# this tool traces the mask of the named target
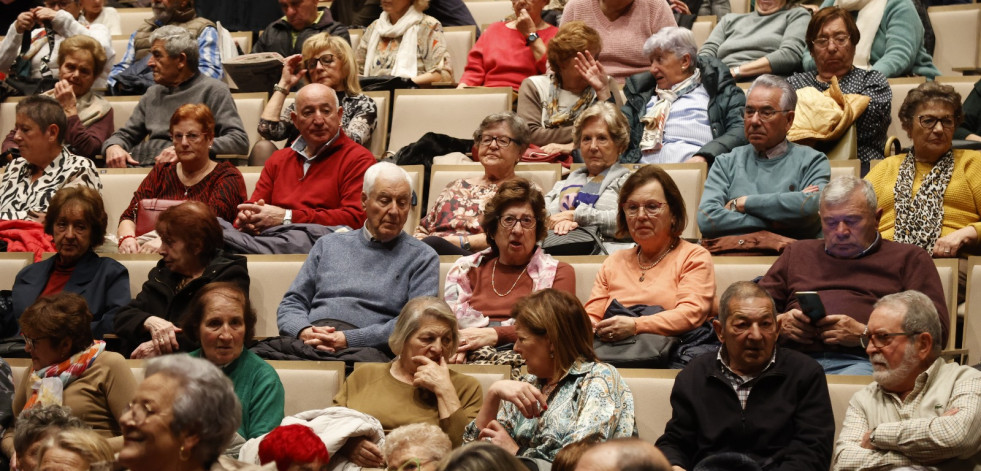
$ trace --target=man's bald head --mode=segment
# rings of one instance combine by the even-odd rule
[[[294,111],[291,116],[293,122],[307,145],[307,155],[312,155],[320,149],[322,145],[335,137],[340,127],[343,110],[338,104],[338,99],[334,90],[324,85],[316,83],[304,86],[297,94]]]
[[[671,471],[671,466],[664,454],[652,444],[636,438],[613,439],[588,450],[577,463],[576,471]]]

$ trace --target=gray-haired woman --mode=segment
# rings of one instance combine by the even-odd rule
[[[418,471],[433,471],[437,468],[438,462],[451,452],[452,446],[450,439],[443,431],[433,424],[416,423],[399,427],[388,434],[383,447],[383,451],[387,465],[390,469],[414,469]]]
[[[466,255],[488,248],[487,238],[480,227],[484,204],[497,192],[499,183],[515,177],[515,168],[530,141],[530,134],[526,121],[511,112],[493,114],[485,117],[474,134],[474,143],[477,148],[476,157],[484,169],[484,176],[455,180],[446,186],[431,205],[426,217],[421,220],[414,235],[433,247],[441,255]]]
[[[464,427],[477,415],[482,403],[481,386],[474,378],[449,370],[447,365],[450,355],[455,353],[460,340],[456,317],[444,301],[435,297],[420,297],[409,301],[401,311],[389,340],[389,347],[399,355],[390,363],[378,363],[364,364],[351,373],[334,399],[334,405],[347,407],[375,417],[386,430],[413,423],[429,423],[437,425],[452,438],[455,445],[461,444]],[[381,450],[370,440],[362,438],[348,441],[341,453],[354,463],[363,467],[382,467],[384,462]]]
[[[696,55],[697,49],[691,30],[679,27],[667,27],[648,38],[643,50],[651,59],[650,70],[631,76],[626,82],[624,90],[626,101],[622,109],[630,125],[630,144],[621,161],[626,162],[662,163],[703,161],[711,164],[715,157],[747,143],[744,132],[742,110],[745,105],[745,94],[736,84],[721,61],[713,57]]]
[[[146,378],[138,387],[121,420],[124,438],[123,447],[118,456],[119,463],[132,471],[161,471],[178,467],[183,471],[221,470],[229,468],[228,458],[218,458],[235,433],[241,419],[241,407],[230,380],[211,361],[191,357],[185,354],[174,354],[147,360]]]

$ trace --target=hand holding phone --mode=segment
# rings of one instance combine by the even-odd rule
[[[795,293],[802,311],[810,320],[812,325],[826,316],[826,312],[820,297],[816,291],[801,291]]]

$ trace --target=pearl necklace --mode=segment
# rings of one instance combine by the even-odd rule
[[[497,290],[495,282],[496,268],[499,259],[495,259],[494,264],[492,268],[492,277],[491,282],[493,291],[500,297],[504,297],[510,294],[516,286],[518,282],[527,269],[527,264],[524,268],[515,281],[511,288],[502,294]]]
[[[644,266],[641,260],[641,250],[639,246],[637,248],[637,256],[638,264],[641,270],[641,276],[639,277],[639,281],[642,282],[645,280],[646,272],[651,269],[655,267],[665,256],[675,248],[676,244],[675,242],[657,258],[652,264],[648,266]]]

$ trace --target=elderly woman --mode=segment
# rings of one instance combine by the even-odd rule
[[[15,414],[35,406],[56,404],[70,407],[72,412],[103,437],[109,438],[121,435],[120,422],[126,406],[136,387],[136,382],[128,366],[121,355],[106,350],[104,341],[94,341],[90,328],[92,317],[83,298],[77,294],[64,292],[41,298],[23,313],[20,319],[21,331],[32,361],[30,371],[24,375],[13,399],[13,410]],[[15,424],[8,429],[2,441],[3,452],[9,456],[13,453]]]
[[[440,471],[525,471],[529,469],[517,458],[500,447],[492,444],[481,442],[474,442],[458,448],[443,460],[436,469]]]
[[[490,356],[501,354],[505,356],[511,352],[496,352],[495,347],[508,345],[516,341],[515,325],[510,320],[511,306],[534,291],[551,287],[575,294],[575,274],[572,267],[549,256],[538,244],[546,235],[546,215],[544,196],[525,179],[515,179],[503,183],[487,205],[482,225],[490,243],[489,248],[473,255],[459,258],[448,272],[445,284],[444,297],[458,317],[461,328],[460,354],[454,361],[463,362],[463,353],[472,352],[468,360],[488,360]],[[504,363],[519,366],[524,362],[518,357]],[[499,269],[502,276],[496,276]]]
[[[510,21],[493,23],[484,30],[474,46],[470,49],[465,70],[460,80],[458,89],[469,86],[510,87],[517,91],[523,80],[530,76],[546,73],[546,46],[559,29],[543,21],[541,12],[549,0],[514,0],[512,3],[515,19]]]
[[[210,159],[209,150],[214,138],[215,121],[210,108],[203,104],[184,104],[176,110],[170,120],[170,130],[177,158],[176,162],[162,163],[154,166],[141,183],[127,208],[121,216],[117,231],[119,252],[124,253],[158,253],[161,246],[161,238],[149,236],[137,239],[153,229],[153,222],[143,223],[138,218],[145,200],[192,200],[204,202],[220,217],[228,221],[235,221],[239,206],[247,197],[244,179],[240,171],[229,161],[218,162]],[[145,218],[152,215],[144,213]]]
[[[598,361],[593,350],[593,329],[581,304],[573,295],[552,289],[546,289],[532,294],[517,303],[511,313],[517,332],[515,350],[526,359],[529,374],[518,381],[497,381],[489,389],[479,415],[466,429],[463,441],[487,440],[515,455],[552,461],[562,447],[597,432],[605,439],[635,436],[634,402],[629,389],[614,367]]]
[[[482,402],[481,387],[474,378],[448,369],[448,359],[457,349],[459,338],[456,317],[444,301],[433,297],[420,297],[409,301],[400,313],[389,341],[389,347],[399,355],[390,363],[366,363],[349,375],[333,401],[335,406],[347,407],[375,417],[386,430],[413,423],[429,423],[437,425],[459,445],[464,428],[477,414]],[[341,451],[350,460],[361,467],[380,467],[384,465],[383,456],[378,446],[365,436],[349,441]]]
[[[228,281],[236,284],[248,293],[249,277],[245,257],[225,253],[221,248],[223,244],[222,230],[212,209],[203,202],[189,201],[168,209],[161,214],[156,226],[161,242],[159,253],[163,257],[150,272],[148,279],[135,299],[117,313],[114,326],[116,335],[121,338],[123,352],[131,352],[131,358],[146,358],[178,351],[190,351],[199,347],[177,325],[181,324],[191,300],[200,289],[209,283],[217,281]]]
[[[329,460],[329,453],[323,441],[310,427],[300,423],[295,424],[282,425],[275,428],[263,437],[258,448],[259,462],[264,465],[274,461],[277,471],[298,471],[302,470],[319,471],[325,470]]]
[[[128,405],[121,421],[124,434],[124,444],[118,455],[118,463],[131,471],[161,471],[177,467],[183,471],[195,471],[233,469],[227,465],[241,465],[232,460],[219,456],[238,428],[241,416],[241,407],[235,395],[231,381],[210,361],[181,355],[169,355],[147,361],[144,381],[140,384]]]
[[[80,471],[112,471],[115,458],[113,449],[106,439],[94,431],[82,428],[74,428],[65,430],[50,438],[42,444],[37,457],[39,470]]]
[[[678,187],[667,173],[657,165],[642,168],[630,176],[620,189],[617,234],[621,237],[630,236],[636,243],[636,248],[617,251],[605,260],[598,273],[585,308],[594,324],[597,338],[605,342],[615,342],[640,333],[652,333],[668,336],[682,336],[708,330],[705,334],[712,335],[706,324],[715,294],[715,274],[710,254],[705,248],[679,238],[687,223],[685,205]],[[627,308],[638,305],[662,307],[663,311],[648,316],[632,317],[607,312],[614,300]]]
[[[191,302],[182,329],[193,342],[200,344],[201,348],[190,352],[191,357],[203,357],[219,367],[232,381],[242,407],[242,420],[237,432],[244,439],[252,439],[267,433],[280,424],[284,416],[285,394],[283,385],[275,369],[254,353],[245,349],[245,343],[254,338],[257,315],[244,290],[237,284],[229,282],[213,282],[202,287]]]
[[[427,85],[437,82],[451,81],[453,77],[442,26],[438,20],[422,13],[429,5],[429,0],[390,0],[382,3],[383,12],[365,31],[359,43],[355,56],[361,75],[368,76],[389,75],[411,79],[416,85]]]
[[[113,7],[104,6],[104,0],[80,0],[79,3],[81,7],[82,13],[78,18],[79,23],[86,25],[100,24],[106,27],[109,31],[111,35],[123,35],[120,18],[118,11]]]
[[[113,258],[101,257],[94,253],[94,248],[101,246],[105,239],[107,218],[101,197],[96,190],[82,186],[61,189],[51,200],[45,223],[45,233],[52,236],[57,252],[55,256],[27,266],[18,273],[12,290],[13,316],[18,317],[41,296],[63,292],[71,292],[83,296],[93,317],[91,329],[95,338],[100,339],[112,330],[115,312],[131,300],[128,270]],[[7,334],[12,335],[17,332],[5,329]]]
[[[96,40],[83,34],[66,39],[59,46],[58,64],[60,72],[60,80],[55,85],[54,89],[44,94],[57,99],[67,117],[67,128],[64,142],[74,154],[92,159],[101,152],[101,144],[114,132],[113,108],[103,97],[92,90],[93,83],[107,61],[105,50]],[[14,141],[15,128],[6,136],[1,149],[5,152],[18,147]]]
[[[730,75],[737,80],[744,81],[763,74],[789,75],[799,69],[805,48],[804,38],[810,15],[807,9],[798,7],[794,0],[756,0],[755,11],[743,14],[730,14],[723,17],[701,48],[698,54],[720,59],[729,67]]]
[[[746,143],[742,110],[745,105],[745,93],[740,89],[719,60],[708,56],[696,56],[696,45],[691,30],[678,27],[665,28],[648,38],[644,45],[644,51],[652,61],[649,70],[628,78],[625,89],[626,102],[622,109],[630,125],[630,146],[622,160],[626,162],[663,163],[693,161],[713,162],[715,157]]]
[[[868,172],[871,160],[882,159],[890,120],[892,92],[885,76],[876,70],[855,67],[854,58],[860,34],[855,22],[846,10],[836,7],[826,7],[814,14],[807,28],[806,42],[811,56],[817,65],[817,72],[800,72],[787,79],[796,90],[811,86],[824,93],[830,87],[832,78],[837,78],[842,93],[863,95],[871,98],[868,106],[855,123],[858,140],[858,157],[862,162],[862,176]]]
[[[67,130],[67,118],[60,104],[54,98],[34,95],[19,101],[15,108],[16,120],[13,140],[20,150],[21,158],[10,162],[0,181],[0,219],[11,219],[43,221],[51,197],[63,187],[82,185],[101,190],[102,185],[92,161],[73,154],[63,146]]]
[[[597,101],[605,101],[611,97],[611,89],[616,85],[611,77],[606,76],[602,65],[592,58],[600,56],[602,45],[598,32],[581,21],[573,21],[562,25],[549,45],[547,55],[550,70],[548,74],[529,77],[522,82],[519,91],[517,109],[518,115],[527,121],[531,136],[531,143],[542,147],[543,151],[550,154],[558,152],[569,154],[574,150],[573,125],[579,114]]]
[[[72,414],[68,407],[60,405],[37,405],[33,408],[23,410],[17,417],[17,427],[13,434],[13,449],[16,454],[16,459],[10,468],[22,471],[34,471],[38,468],[37,452],[45,441],[62,430],[74,428],[88,428],[83,421]],[[11,393],[13,388],[11,384]]]
[[[618,194],[630,171],[618,164],[618,158],[626,150],[629,140],[629,130],[625,116],[612,103],[602,102],[590,107],[577,118],[575,126],[575,143],[586,165],[572,171],[566,179],[558,182],[544,198],[549,215],[547,225],[555,234],[563,235],[580,226],[597,226],[604,237],[615,238]]]
[[[341,125],[346,135],[358,143],[368,147],[375,126],[378,112],[374,100],[362,93],[358,78],[358,69],[351,46],[343,38],[324,32],[312,36],[303,42],[302,53],[285,58],[282,75],[261,115],[257,131],[264,140],[257,143],[252,155],[253,165],[263,161],[277,149],[270,141],[286,140],[287,147],[299,136],[299,132],[292,122],[291,116],[295,111],[295,103],[283,108],[290,91],[303,79],[308,83],[320,83],[331,88],[337,92],[340,106],[343,110]]]
[[[418,423],[401,426],[392,431],[387,435],[382,449],[388,468],[402,470],[435,471],[440,461],[452,451],[452,445],[450,439],[441,429],[432,424]]]
[[[491,114],[484,118],[474,134],[474,143],[477,148],[476,157],[484,168],[484,176],[456,180],[448,184],[437,197],[415,231],[414,236],[430,245],[441,255],[467,255],[490,247],[486,235],[482,233],[481,220],[485,203],[496,193],[501,182],[514,178],[516,166],[529,143],[528,127],[523,120],[510,112]]]
[[[954,257],[965,257],[976,252],[978,238],[981,229],[981,154],[976,150],[951,150],[954,129],[962,122],[963,114],[960,96],[952,87],[934,82],[926,82],[909,93],[898,112],[902,126],[914,143],[907,155],[898,155],[887,158],[874,167],[865,178],[873,184],[882,215],[878,226],[883,238],[920,246],[937,258]]]
[[[913,75],[933,78],[941,74],[933,64],[931,54],[926,48],[924,40],[924,27],[912,0],[874,0],[868,1],[842,0],[825,0],[821,6],[826,7],[836,6],[849,12],[855,19],[861,38],[856,34],[856,40],[853,46],[855,51],[853,62],[855,66],[862,68],[870,68],[889,78]],[[803,64],[805,70],[814,70],[817,59],[805,57]]]

